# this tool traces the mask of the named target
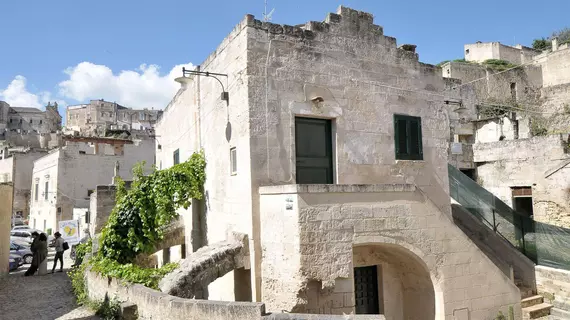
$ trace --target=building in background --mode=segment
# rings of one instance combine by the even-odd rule
[[[29,216],[30,192],[30,187],[32,183],[33,162],[47,154],[47,150],[38,149],[18,148],[9,149],[5,147],[0,158],[0,183],[12,182],[13,188],[13,217],[26,220]]]
[[[161,115],[163,110],[135,109],[130,109],[113,102],[106,101],[102,100],[92,100],[87,104],[73,105],[67,107],[66,116],[66,130],[78,132],[81,135],[101,135],[107,130],[122,130],[146,132],[152,132],[154,125]]]
[[[30,223],[32,227],[47,231],[56,229],[58,221],[74,219],[74,209],[88,208],[91,194],[95,189],[97,185],[110,184],[116,172],[126,179],[131,179],[133,166],[144,160],[148,169],[154,164],[154,140],[130,140],[93,137],[64,137],[65,146],[51,152],[43,157],[38,159],[34,163],[31,182]]]
[[[53,106],[49,101],[45,111],[35,108],[12,106],[3,101],[0,101],[0,131],[9,132],[14,132],[23,134],[32,133],[40,134],[47,133],[54,133],[61,129],[62,117],[59,115],[57,102]]]
[[[570,51],[568,44],[557,46],[557,39],[552,40],[552,50],[542,52],[519,45],[513,47],[494,42],[469,44],[465,45],[465,61],[453,61],[442,64],[442,74],[448,83],[449,92],[462,102],[462,114],[452,122],[452,141],[450,151],[450,164],[455,166],[516,211],[537,221],[564,227],[570,227]]]

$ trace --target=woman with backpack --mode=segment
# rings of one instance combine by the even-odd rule
[[[54,236],[55,236],[54,244],[56,252],[54,260],[53,268],[52,269],[52,273],[54,273],[57,265],[58,259],[60,262],[60,270],[57,272],[62,272],[63,270],[63,255],[64,251],[68,248],[65,248],[67,244],[61,236],[61,232],[55,232]]]

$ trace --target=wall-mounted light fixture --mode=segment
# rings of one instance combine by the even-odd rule
[[[220,84],[222,88],[221,99],[221,100],[226,101],[227,105],[229,105],[229,92],[226,92],[224,86],[222,82],[218,77],[228,77],[228,75],[226,74],[208,72],[193,70],[188,70],[184,67],[182,68],[183,72],[183,77],[187,77],[185,76],[190,75],[202,76],[211,77],[217,80]]]

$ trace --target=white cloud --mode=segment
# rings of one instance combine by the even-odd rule
[[[43,108],[51,98],[51,94],[48,92],[30,93],[26,87],[27,81],[24,76],[18,75],[11,81],[5,89],[0,89],[0,99],[5,101],[12,106],[17,107],[26,107]],[[62,101],[58,101],[58,104],[66,103]]]
[[[182,67],[193,68],[192,64],[183,64],[174,66],[168,74],[160,75],[160,66],[143,64],[137,70],[123,70],[116,74],[108,67],[104,65],[98,65],[88,62],[83,62],[64,71],[70,78],[59,83],[59,94],[63,97],[81,102],[85,102],[90,99],[104,99],[108,101],[115,101],[127,107],[136,108],[147,108],[164,109],[180,86],[174,79],[182,75]]]

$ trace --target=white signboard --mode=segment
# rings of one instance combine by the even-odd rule
[[[452,143],[451,148],[451,153],[455,155],[463,154],[462,147],[462,143]]]
[[[79,242],[79,224],[77,220],[67,220],[65,221],[60,221],[59,224],[59,231],[61,234],[63,239],[70,244],[76,243]]]

